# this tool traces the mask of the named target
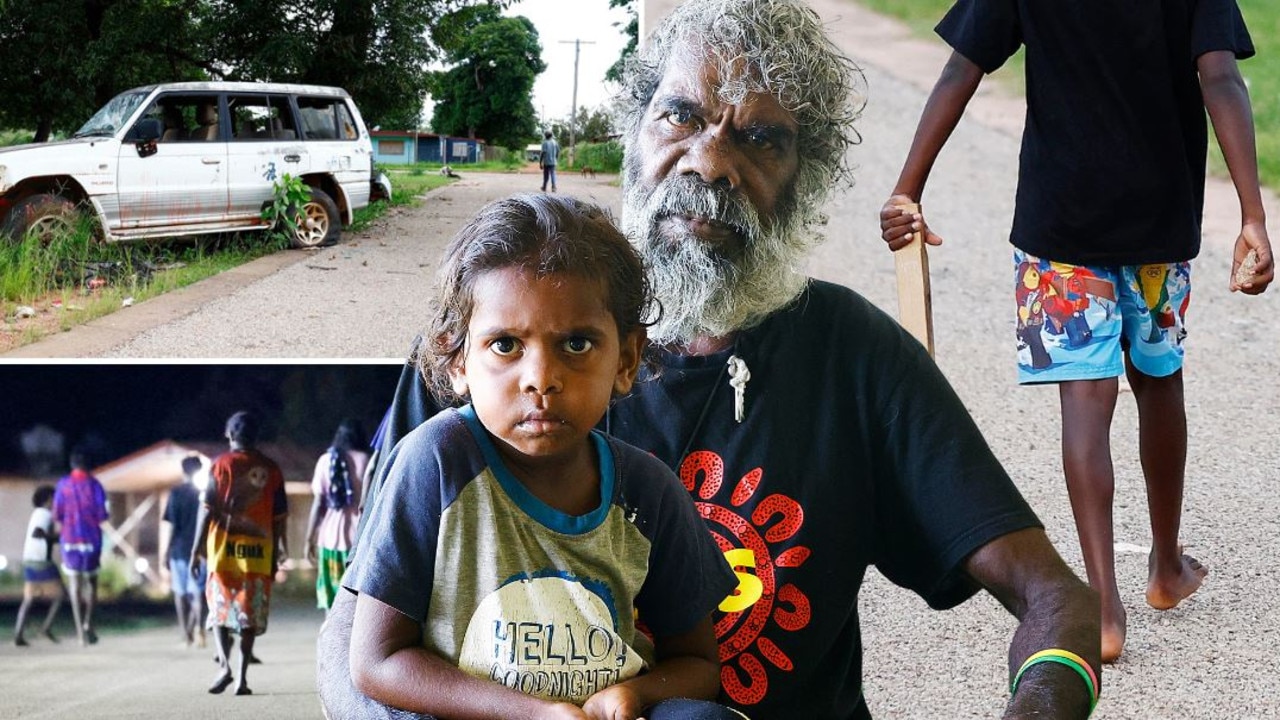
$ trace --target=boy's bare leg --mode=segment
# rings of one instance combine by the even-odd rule
[[[96,644],[97,638],[93,623],[93,616],[96,604],[98,589],[98,577],[96,573],[88,577],[88,594],[85,602],[84,625],[84,636],[90,644]]]
[[[189,610],[189,600],[188,596],[175,592],[174,595],[174,603],[180,632],[186,645],[190,646],[193,640],[190,629]]]
[[[1122,653],[1126,630],[1126,616],[1115,575],[1113,518],[1114,478],[1109,435],[1118,392],[1118,379],[1110,378],[1098,380],[1072,381],[1060,383],[1060,396],[1062,416],[1062,446],[1064,473],[1090,585],[1099,593],[1101,604],[1101,655],[1103,662],[1114,662]]]
[[[17,646],[24,646],[28,644],[25,640],[23,635],[26,622],[27,615],[34,600],[34,591],[29,583],[24,586],[24,596],[18,612],[15,626],[14,643]]]
[[[1146,596],[1148,604],[1157,609],[1171,609],[1199,588],[1208,571],[1199,561],[1183,553],[1179,540],[1187,447],[1187,429],[1181,370],[1165,377],[1149,377],[1133,367],[1126,356],[1126,372],[1138,404],[1140,427],[1140,456],[1146,482],[1148,506],[1152,532],[1152,548],[1149,558],[1149,578]]]
[[[247,685],[247,669],[251,662],[253,655],[253,649],[256,637],[256,632],[251,629],[243,629],[241,632],[240,647],[240,680],[236,690],[236,695],[248,695],[253,693]]]
[[[41,634],[52,642],[57,643],[57,638],[52,633],[51,628],[59,610],[63,597],[63,593],[59,592],[50,597],[50,605],[44,622],[41,626]]]
[[[213,694],[220,694],[230,685],[233,680],[229,662],[229,657],[232,641],[230,628],[220,626],[214,628],[220,671],[213,684],[209,687],[208,691]]]
[[[80,573],[70,573],[69,586],[70,602],[77,633],[77,637],[81,646],[86,646],[85,625],[83,619],[82,600],[82,586],[83,578]]]

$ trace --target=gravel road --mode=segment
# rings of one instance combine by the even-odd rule
[[[1126,655],[1104,673],[1104,695],[1096,718],[1280,718],[1280,683],[1263,649],[1280,645],[1280,616],[1274,596],[1280,581],[1280,505],[1275,439],[1280,428],[1280,346],[1276,339],[1280,288],[1255,299],[1227,293],[1230,244],[1238,227],[1238,208],[1230,185],[1217,180],[1209,187],[1203,252],[1195,264],[1195,295],[1189,319],[1186,389],[1191,443],[1183,534],[1188,550],[1207,563],[1212,573],[1201,592],[1173,612],[1155,613],[1142,602],[1149,540],[1132,395],[1122,395],[1112,430],[1117,480],[1116,523],[1118,572],[1130,617]],[[987,83],[935,169],[924,207],[933,227],[947,239],[931,258],[938,360],[1072,567],[1084,573],[1060,469],[1057,393],[1053,388],[1015,388],[1009,231],[1015,183],[1022,103]],[[492,198],[538,186],[535,175],[464,174],[464,181],[429,194],[420,208],[396,211],[358,239],[300,258],[277,272],[121,343],[80,353],[62,337],[45,355],[99,355],[111,358],[401,358],[424,318],[422,300],[441,246],[478,205]],[[878,238],[877,211],[892,186],[928,90],[948,52],[936,43],[910,39],[904,29],[842,0],[813,0],[842,46],[864,64],[870,96],[861,125],[863,143],[851,151],[858,182],[829,203],[829,240],[811,258],[810,273],[852,286],[892,312],[896,307],[893,260]],[[986,595],[942,614],[871,572],[861,596],[867,654],[865,688],[873,713],[882,718],[997,718],[1005,700],[1005,653],[1014,622]],[[560,189],[589,196],[618,210],[618,192],[605,181],[565,176]],[[1268,194],[1271,217],[1280,217],[1280,204]]]

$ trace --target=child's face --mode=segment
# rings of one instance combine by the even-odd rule
[[[614,393],[628,393],[638,368],[644,334],[637,332],[620,339],[615,319],[606,307],[603,283],[570,275],[556,274],[540,278],[518,267],[488,271],[474,284],[474,302],[463,359],[452,374],[454,389],[460,396],[468,393],[481,422],[498,440],[499,451],[522,458],[555,458],[582,451],[587,434],[603,416]]]

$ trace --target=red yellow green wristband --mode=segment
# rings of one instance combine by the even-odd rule
[[[1090,707],[1090,715],[1096,706],[1099,698],[1099,685],[1097,677],[1091,665],[1078,655],[1067,650],[1052,648],[1037,652],[1028,657],[1016,674],[1011,684],[1010,693],[1014,694],[1024,673],[1032,666],[1047,662],[1061,664],[1074,670],[1084,681],[1088,688],[1091,702]]]

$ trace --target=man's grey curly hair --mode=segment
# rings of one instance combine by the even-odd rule
[[[848,147],[861,141],[853,125],[865,103],[865,79],[860,69],[830,41],[816,12],[799,0],[688,0],[667,17],[628,63],[617,105],[626,143],[636,139],[649,103],[673,58],[713,63],[719,72],[721,101],[739,105],[750,92],[771,93],[799,124],[798,144],[799,166],[794,188],[798,202],[812,211],[838,182],[850,182],[853,177],[845,158]]]

